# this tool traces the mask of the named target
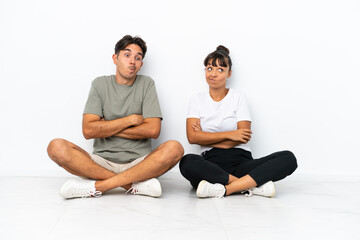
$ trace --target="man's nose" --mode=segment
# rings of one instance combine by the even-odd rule
[[[130,58],[130,64],[134,65],[135,63],[135,58]]]

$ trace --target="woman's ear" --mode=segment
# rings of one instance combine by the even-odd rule
[[[230,78],[232,73],[232,70],[230,70],[228,74],[227,78]]]

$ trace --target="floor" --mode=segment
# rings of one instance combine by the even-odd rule
[[[248,197],[241,195],[235,195],[220,199],[198,199],[187,181],[176,170],[166,174],[159,179],[162,184],[163,195],[160,199],[127,194],[121,189],[115,189],[99,198],[64,200],[58,195],[59,188],[69,178],[11,177],[0,177],[1,196],[0,201],[0,239],[8,240],[15,239],[140,239],[295,239],[358,239],[360,232],[360,179],[335,179],[331,177],[318,178],[310,176],[292,176],[283,181],[276,183],[277,195],[272,199],[256,196]]]

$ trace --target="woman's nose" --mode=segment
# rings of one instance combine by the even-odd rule
[[[212,75],[210,76],[217,76],[217,73],[215,69],[213,69],[210,74]]]

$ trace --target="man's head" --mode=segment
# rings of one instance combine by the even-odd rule
[[[137,45],[141,48],[142,52],[142,59],[144,59],[147,49],[147,47],[145,41],[139,37],[133,37],[129,35],[126,35],[116,43],[115,48],[115,54],[118,55],[120,51],[125,49],[128,45],[132,44],[136,44]]]
[[[113,56],[113,61],[117,68],[116,73],[116,78],[119,84],[131,84],[134,82],[135,78],[143,63],[142,61],[145,55],[147,49],[146,44],[141,38],[137,37],[133,37],[129,35],[125,35],[120,41],[118,41],[115,47],[115,53]]]

